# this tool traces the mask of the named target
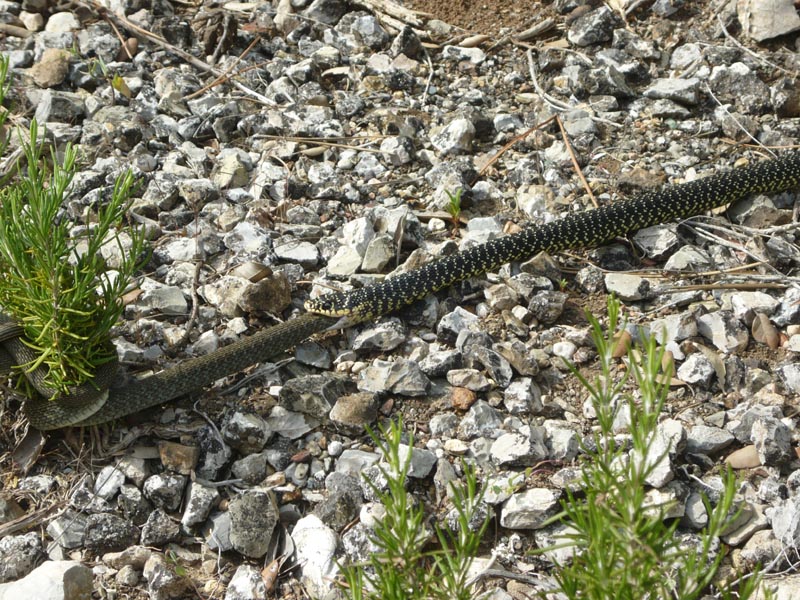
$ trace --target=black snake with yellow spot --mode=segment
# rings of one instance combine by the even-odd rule
[[[499,238],[432,262],[420,268],[347,293],[332,293],[306,302],[306,314],[243,339],[207,355],[192,359],[159,373],[115,387],[108,387],[105,402],[97,388],[106,388],[105,383],[69,397],[52,400],[35,399],[26,402],[25,411],[31,423],[41,430],[70,426],[99,424],[168,401],[278,354],[313,334],[345,321],[349,325],[373,319],[408,305],[430,293],[512,261],[526,259],[538,253],[596,246],[643,228],[696,215],[755,193],[776,193],[800,186],[800,152],[793,151],[779,157],[684,184],[669,187],[596,209],[574,214],[541,226],[527,228],[518,233]],[[0,367],[31,362],[30,350],[19,338],[19,329],[6,319],[0,326]]]

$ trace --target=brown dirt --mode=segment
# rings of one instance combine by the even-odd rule
[[[404,0],[403,4],[409,8],[433,15],[436,18],[472,33],[483,33],[489,35],[498,34],[502,28],[509,28],[513,31],[517,31],[527,28],[536,22],[539,11],[533,8],[536,3],[523,2],[519,0]]]

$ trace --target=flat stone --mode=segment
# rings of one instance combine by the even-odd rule
[[[502,526],[511,529],[539,529],[543,527],[546,521],[558,511],[560,506],[559,502],[561,491],[544,488],[533,488],[525,491],[513,494],[504,504],[501,510],[500,522]]]

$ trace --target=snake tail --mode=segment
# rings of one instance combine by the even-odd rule
[[[250,365],[270,359],[314,334],[330,327],[336,320],[307,312],[296,318],[266,329],[208,354],[187,360],[163,371],[143,378],[127,382],[121,387],[109,387],[107,401],[95,412],[76,420],[74,403],[36,399],[26,401],[24,411],[32,425],[40,430],[50,430],[72,425],[88,426],[104,423],[169,401],[210,384],[221,378],[244,369]]]

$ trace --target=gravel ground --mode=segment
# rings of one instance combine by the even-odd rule
[[[84,220],[126,168],[142,182],[131,208],[131,220],[148,228],[154,254],[128,304],[115,344],[128,371],[158,370],[297,315],[308,296],[358,286],[519,229],[668,184],[684,182],[762,159],[795,143],[800,130],[796,43],[800,20],[791,1],[608,2],[564,1],[523,3],[408,2],[427,17],[383,1],[304,0],[192,5],[158,0],[111,1],[108,14],[92,2],[0,1],[0,48],[11,60],[14,82],[8,102],[14,123],[43,122],[56,149],[72,141],[83,157],[64,212]],[[616,243],[513,264],[431,296],[397,315],[309,340],[274,364],[256,365],[186,399],[100,430],[97,437],[75,431],[27,436],[14,393],[7,393],[1,431],[0,579],[9,598],[69,587],[103,598],[333,598],[338,561],[368,557],[374,499],[361,474],[376,480],[380,458],[363,428],[399,415],[415,437],[411,491],[435,519],[448,513],[447,482],[460,476],[460,457],[477,465],[482,482],[504,482],[485,498],[493,521],[477,565],[546,579],[551,565],[527,552],[553,542],[541,520],[558,501],[592,425],[585,392],[562,365],[565,357],[590,378],[597,372],[585,311],[603,319],[608,291],[622,298],[631,336],[654,333],[668,346],[677,366],[654,452],[669,454],[650,491],[676,503],[681,533],[697,532],[707,519],[699,495],[719,488],[721,465],[740,469],[741,522],[722,539],[727,565],[747,571],[760,561],[786,598],[800,596],[799,576],[785,574],[798,562],[800,506],[797,416],[800,391],[800,302],[797,192],[752,198],[718,214],[649,229]],[[479,590],[496,599],[533,597],[535,585],[502,577],[482,580]],[[289,555],[276,584],[268,590],[260,570],[281,555]],[[463,190],[459,218],[448,213],[450,191]]]

